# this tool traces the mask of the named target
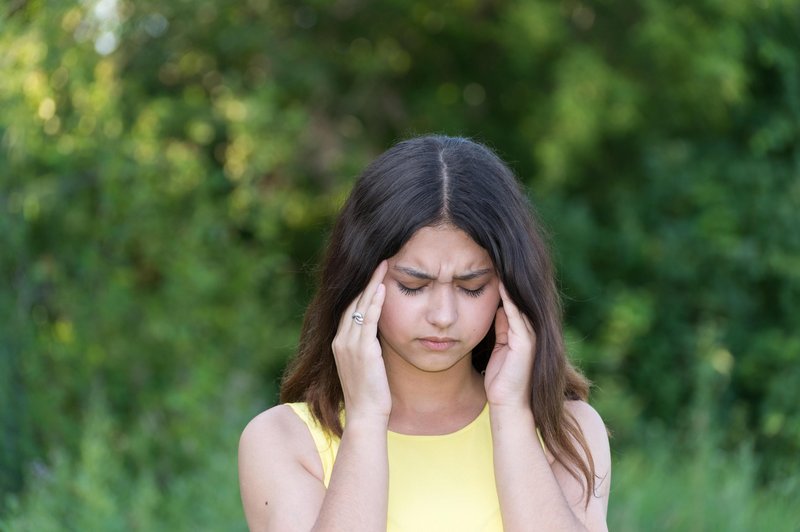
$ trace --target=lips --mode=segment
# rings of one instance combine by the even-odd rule
[[[419,339],[420,343],[428,349],[432,351],[445,351],[449,349],[454,346],[457,342],[455,339],[446,337],[427,337]]]

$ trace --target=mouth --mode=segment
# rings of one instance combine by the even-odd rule
[[[419,339],[420,343],[429,350],[434,351],[445,351],[449,349],[454,346],[458,341],[452,338],[442,337],[425,337]]]

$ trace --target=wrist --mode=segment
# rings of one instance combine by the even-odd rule
[[[516,423],[523,423],[527,422],[534,423],[534,418],[533,413],[529,404],[520,402],[510,403],[495,403],[489,402],[489,408],[492,419],[506,421]]]
[[[529,394],[525,394],[517,397],[512,397],[494,398],[489,394],[487,392],[487,401],[490,407],[496,409],[510,412],[519,411],[526,411],[531,412],[531,398]]]
[[[499,378],[495,378],[490,381],[485,380],[484,384],[486,392],[487,400],[490,405],[511,409],[526,409],[530,410],[531,406],[532,390],[530,382],[526,381],[510,382],[501,382]]]
[[[356,412],[346,411],[346,416],[345,420],[344,431],[349,432],[380,432],[385,433],[388,429],[389,416],[384,414],[376,413]]]

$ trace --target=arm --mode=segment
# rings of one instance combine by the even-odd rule
[[[243,432],[239,447],[239,471],[240,489],[246,518],[250,531],[369,530],[384,530],[386,526],[386,512],[388,488],[388,462],[386,450],[386,427],[353,421],[347,424],[339,449],[328,490],[324,488],[322,466],[313,440],[305,425],[288,406],[280,405],[261,414],[251,421]]]
[[[387,522],[388,496],[388,475],[387,424],[364,422],[349,422],[344,432],[331,478],[330,484],[314,530],[369,531],[385,530]]]
[[[240,439],[238,460],[240,492],[249,529],[254,532],[285,530],[309,531],[313,527],[325,496],[322,466],[312,438],[305,424],[285,405],[280,405],[258,415],[245,428]]]
[[[570,401],[564,405],[576,419],[583,432],[595,463],[597,481],[595,493],[590,495],[589,504],[585,507],[585,481],[576,479],[559,463],[549,461],[537,438],[532,411],[528,408],[490,407],[494,452],[495,473],[504,526],[507,531],[532,530],[531,524],[535,523],[538,530],[578,530],[607,531],[606,518],[610,481],[610,457],[608,439],[603,422],[591,406],[581,401]]]
[[[276,407],[255,418],[245,429],[240,442],[239,459],[240,486],[247,520],[251,531],[357,530],[361,531],[386,530],[388,504],[388,465],[387,432],[391,398],[377,334],[377,326],[386,290],[381,282],[386,272],[385,260],[376,270],[364,291],[348,307],[342,316],[332,346],[346,406],[347,420],[328,488],[324,488],[321,463],[310,434],[302,421],[286,406]],[[356,323],[351,317],[356,310],[363,312],[363,324]]]
[[[610,480],[610,460],[608,438],[602,420],[588,404],[578,401],[565,402],[565,408],[575,419],[583,432],[593,458],[598,479],[596,492],[590,496],[588,508],[584,506],[584,481],[575,479],[568,471],[545,453],[538,440],[533,415],[529,405],[535,344],[535,333],[529,321],[512,302],[505,289],[501,286],[502,308],[498,309],[495,325],[497,343],[486,369],[485,385],[490,408],[494,454],[495,475],[504,526],[506,530],[569,530],[607,531],[606,512]]]

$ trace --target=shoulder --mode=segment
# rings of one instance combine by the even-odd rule
[[[280,404],[258,414],[246,425],[240,437],[239,448],[240,461],[244,458],[252,458],[258,461],[267,460],[273,457],[280,457],[284,459],[288,456],[294,456],[307,466],[309,456],[316,457],[316,448],[312,437],[306,424],[288,404]]]
[[[322,482],[322,468],[313,439],[306,425],[288,405],[278,405],[255,416],[245,427],[239,440],[238,464],[240,489],[246,517],[251,529],[262,528],[265,522],[282,523],[293,512],[270,512],[270,508],[291,508],[301,511],[300,498],[310,499],[320,499],[324,490]],[[283,529],[277,523],[272,529]]]
[[[302,422],[289,404],[279,404],[264,411],[255,416],[245,427],[243,434],[257,433],[263,430],[291,431],[303,426]]]
[[[592,455],[592,458],[598,471],[604,470],[610,468],[610,450],[608,432],[606,426],[598,412],[590,405],[587,402],[579,400],[570,400],[564,402],[564,407],[567,413],[574,419],[581,431],[588,447]]]
[[[570,400],[564,402],[564,407],[568,414],[572,416],[578,424],[587,439],[592,439],[597,438],[608,443],[608,431],[599,413],[590,405],[587,402],[579,400]]]
[[[255,416],[244,428],[239,441],[239,462],[240,478],[247,476],[250,472],[282,469],[289,464],[297,464],[313,476],[321,480],[323,476],[322,468],[314,440],[307,426],[289,405],[283,404],[273,407]]]
[[[255,416],[245,427],[240,438],[240,448],[253,446],[260,447],[265,443],[276,443],[283,442],[302,433],[304,424],[294,413],[289,405],[282,404],[273,407]]]
[[[611,463],[610,448],[608,430],[599,413],[585,401],[573,400],[564,402],[565,409],[575,420],[580,428],[594,463],[596,479],[596,496],[607,500],[610,485]]]

